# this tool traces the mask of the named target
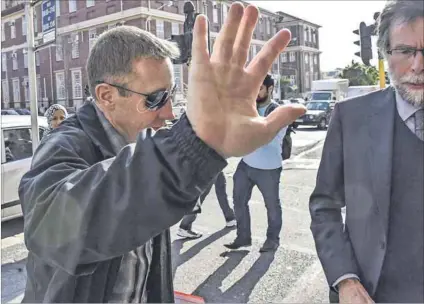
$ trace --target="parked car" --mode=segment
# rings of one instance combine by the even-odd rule
[[[31,116],[15,115],[1,117],[1,130],[2,134],[1,147],[1,163],[2,185],[1,208],[1,222],[22,216],[22,212],[18,195],[18,186],[23,175],[29,170],[33,153],[32,149],[31,120]],[[39,135],[40,140],[48,126],[46,117],[39,117]]]
[[[13,109],[20,115],[31,115],[31,114],[30,110],[26,109]]]
[[[306,105],[306,101],[304,99],[300,98],[294,98],[290,99],[291,104],[292,103]]]
[[[330,102],[320,101],[322,102],[316,102],[312,101],[307,104],[306,109],[307,107],[307,112],[296,120],[295,119],[294,127],[298,127],[300,125],[312,126],[316,126],[322,130],[326,128],[330,120],[331,115],[332,111],[332,107],[330,106]]]
[[[18,115],[20,114],[13,109],[4,109],[2,110],[1,111],[1,115]]]

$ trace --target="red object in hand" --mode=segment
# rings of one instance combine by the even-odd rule
[[[174,292],[175,302],[177,304],[193,304],[195,303],[204,304],[205,302],[203,298],[198,296],[187,294],[180,292],[176,291]]]

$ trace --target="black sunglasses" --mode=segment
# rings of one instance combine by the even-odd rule
[[[146,98],[145,106],[150,110],[153,111],[157,110],[161,108],[167,103],[169,99],[173,97],[176,91],[176,85],[173,85],[173,86],[170,91],[166,90],[159,90],[149,94],[142,93],[131,90],[120,85],[110,83],[103,81],[98,81],[95,83],[99,84],[103,84],[101,83],[107,84],[113,87],[127,91],[144,97]]]

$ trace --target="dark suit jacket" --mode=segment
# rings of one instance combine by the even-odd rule
[[[348,273],[357,274],[370,295],[374,294],[380,275],[386,250],[388,228],[394,124],[396,109],[395,91],[391,87],[384,90],[375,92],[336,104],[325,143],[315,189],[310,198],[311,228],[315,240],[317,252],[330,286],[341,276]],[[345,227],[342,221],[341,208],[346,206],[347,211]]]

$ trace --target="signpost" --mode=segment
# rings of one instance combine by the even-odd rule
[[[56,38],[56,5],[55,1],[59,1],[57,0],[43,0],[42,5],[42,24],[43,40],[43,44],[51,42],[54,42]]]
[[[33,19],[34,21],[34,8],[41,0],[31,0],[26,2],[25,7],[25,13],[27,20],[27,40],[28,48],[27,52],[28,56],[28,75],[29,81],[30,101],[32,136],[32,147],[34,153],[39,143],[39,139],[38,108],[36,75],[35,52],[48,44],[54,43],[56,38],[56,1],[60,0],[42,0],[42,33],[43,40],[42,44],[37,46],[35,44],[34,29]]]

